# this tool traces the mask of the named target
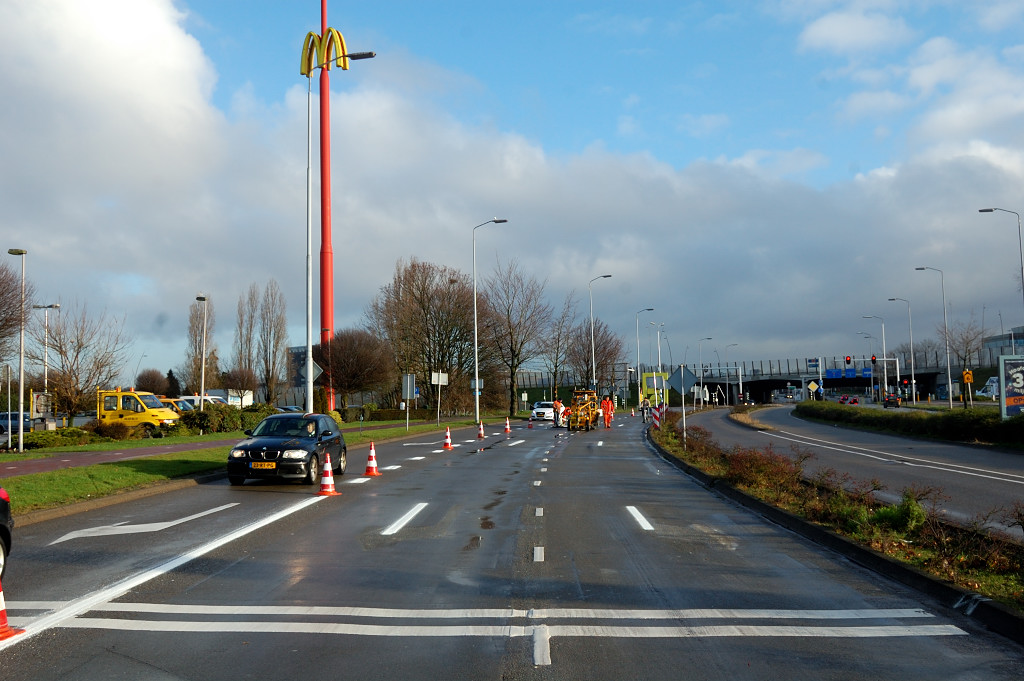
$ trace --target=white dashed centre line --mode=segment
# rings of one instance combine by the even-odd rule
[[[403,528],[407,524],[420,512],[429,504],[422,502],[415,506],[408,512],[393,524],[381,532],[382,535],[391,535],[395,534]]]
[[[533,483],[534,486],[541,486],[542,482],[539,480],[535,480]]]
[[[542,507],[538,507],[535,511],[535,516],[538,517],[543,517],[544,515],[544,510]]]
[[[626,509],[634,518],[642,529],[646,531],[650,531],[654,529],[652,525],[647,520],[638,509],[633,506],[627,506]]]
[[[534,551],[533,556],[534,562],[544,562],[544,546],[537,546],[539,547],[534,547]]]

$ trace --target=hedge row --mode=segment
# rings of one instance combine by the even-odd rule
[[[840,423],[912,436],[962,442],[979,442],[1019,448],[1024,442],[1024,416],[1016,416],[1004,421],[998,413],[991,410],[957,409],[939,412],[927,412],[915,410],[884,410],[863,408],[828,402],[805,401],[797,404],[794,411],[797,415],[817,420]]]

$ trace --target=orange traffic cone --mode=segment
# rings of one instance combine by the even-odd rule
[[[317,496],[331,496],[342,495],[337,490],[336,492],[329,452],[327,452],[323,470],[320,490]]]
[[[504,431],[507,434],[511,432],[509,419],[506,416],[506,421]]]
[[[631,408],[631,417],[635,417],[635,409],[633,408]]]
[[[532,429],[533,427],[533,420],[532,416],[530,416],[528,424],[528,429]]]
[[[485,438],[484,429],[482,422],[479,423],[478,435],[478,439],[483,439]]]
[[[446,433],[443,448],[445,450],[452,450],[453,448],[450,431],[450,427],[446,427]]]
[[[3,595],[2,584],[0,584],[0,640],[3,640],[25,632],[24,629],[13,628],[9,626],[6,611],[6,607]]]
[[[367,465],[364,475],[367,476],[378,476],[382,475],[379,471],[377,465],[374,443],[371,440],[371,443]]]

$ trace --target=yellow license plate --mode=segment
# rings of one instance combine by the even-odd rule
[[[250,465],[252,469],[276,469],[276,462],[251,462]]]

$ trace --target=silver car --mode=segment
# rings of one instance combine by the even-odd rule
[[[547,401],[533,403],[532,418],[539,420],[554,420],[554,411],[553,402]]]

